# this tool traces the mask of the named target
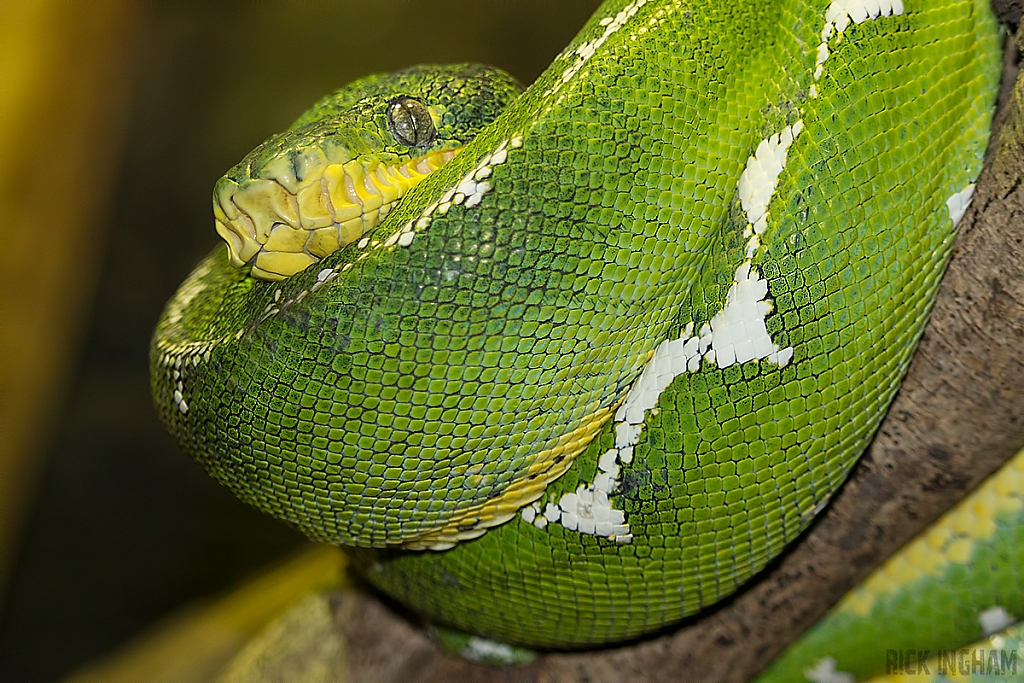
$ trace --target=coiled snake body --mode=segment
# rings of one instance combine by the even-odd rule
[[[358,81],[324,100],[230,171],[214,191],[217,229],[228,242],[199,265],[169,304],[153,338],[153,393],[163,419],[188,452],[236,494],[320,540],[344,546],[369,581],[437,622],[501,641],[537,647],[567,647],[613,642],[655,630],[728,596],[781,551],[827,502],[870,440],[910,360],[981,166],[999,71],[999,32],[984,0],[832,0],[726,3],[609,0],[525,94],[502,72],[479,66],[424,68]]]

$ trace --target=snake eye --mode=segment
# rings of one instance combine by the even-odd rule
[[[402,145],[421,147],[429,144],[436,138],[436,131],[432,120],[426,106],[418,100],[404,96],[400,96],[392,101],[388,106],[387,113],[388,126],[395,140]]]

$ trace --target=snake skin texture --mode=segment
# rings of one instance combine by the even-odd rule
[[[662,628],[731,594],[794,539],[826,504],[870,440],[908,367],[982,163],[999,74],[999,32],[985,0],[835,0],[717,3],[670,0],[609,0],[524,95],[490,70],[486,88],[446,71],[443,87],[380,79],[380,93],[358,105],[385,139],[384,111],[396,96],[418,96],[437,121],[484,92],[503,94],[499,113],[458,134],[461,152],[410,190],[376,227],[283,281],[256,280],[218,248],[187,278],[157,327],[152,352],[153,395],[163,420],[187,452],[242,499],[293,524],[312,538],[348,547],[353,562],[372,584],[436,622],[495,640],[534,647],[575,647],[619,641]],[[275,142],[301,181],[295,142]],[[217,198],[226,221],[239,207]],[[325,126],[319,109],[299,121]],[[302,222],[285,211],[270,223]]]

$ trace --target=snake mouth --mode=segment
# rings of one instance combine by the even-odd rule
[[[223,177],[214,190],[215,229],[228,245],[230,263],[236,267],[251,267],[251,275],[257,279],[282,280],[299,272],[345,245],[355,241],[376,226],[409,190],[453,158],[462,148],[435,150],[421,156],[395,163],[388,163],[375,158],[365,158],[306,170],[300,183],[290,182],[291,190],[276,179],[260,178],[240,183]]]

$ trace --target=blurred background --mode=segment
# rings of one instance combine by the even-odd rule
[[[0,681],[54,681],[109,654],[188,605],[215,595],[298,551],[306,543],[297,533],[245,507],[206,477],[163,432],[149,400],[147,361],[149,336],[162,307],[189,270],[215,242],[209,196],[216,178],[268,135],[283,128],[319,96],[359,76],[427,62],[481,61],[505,68],[525,83],[530,83],[570,39],[598,4],[598,0],[436,0],[197,2],[166,0],[0,0],[0,211],[4,246],[0,256]]]

